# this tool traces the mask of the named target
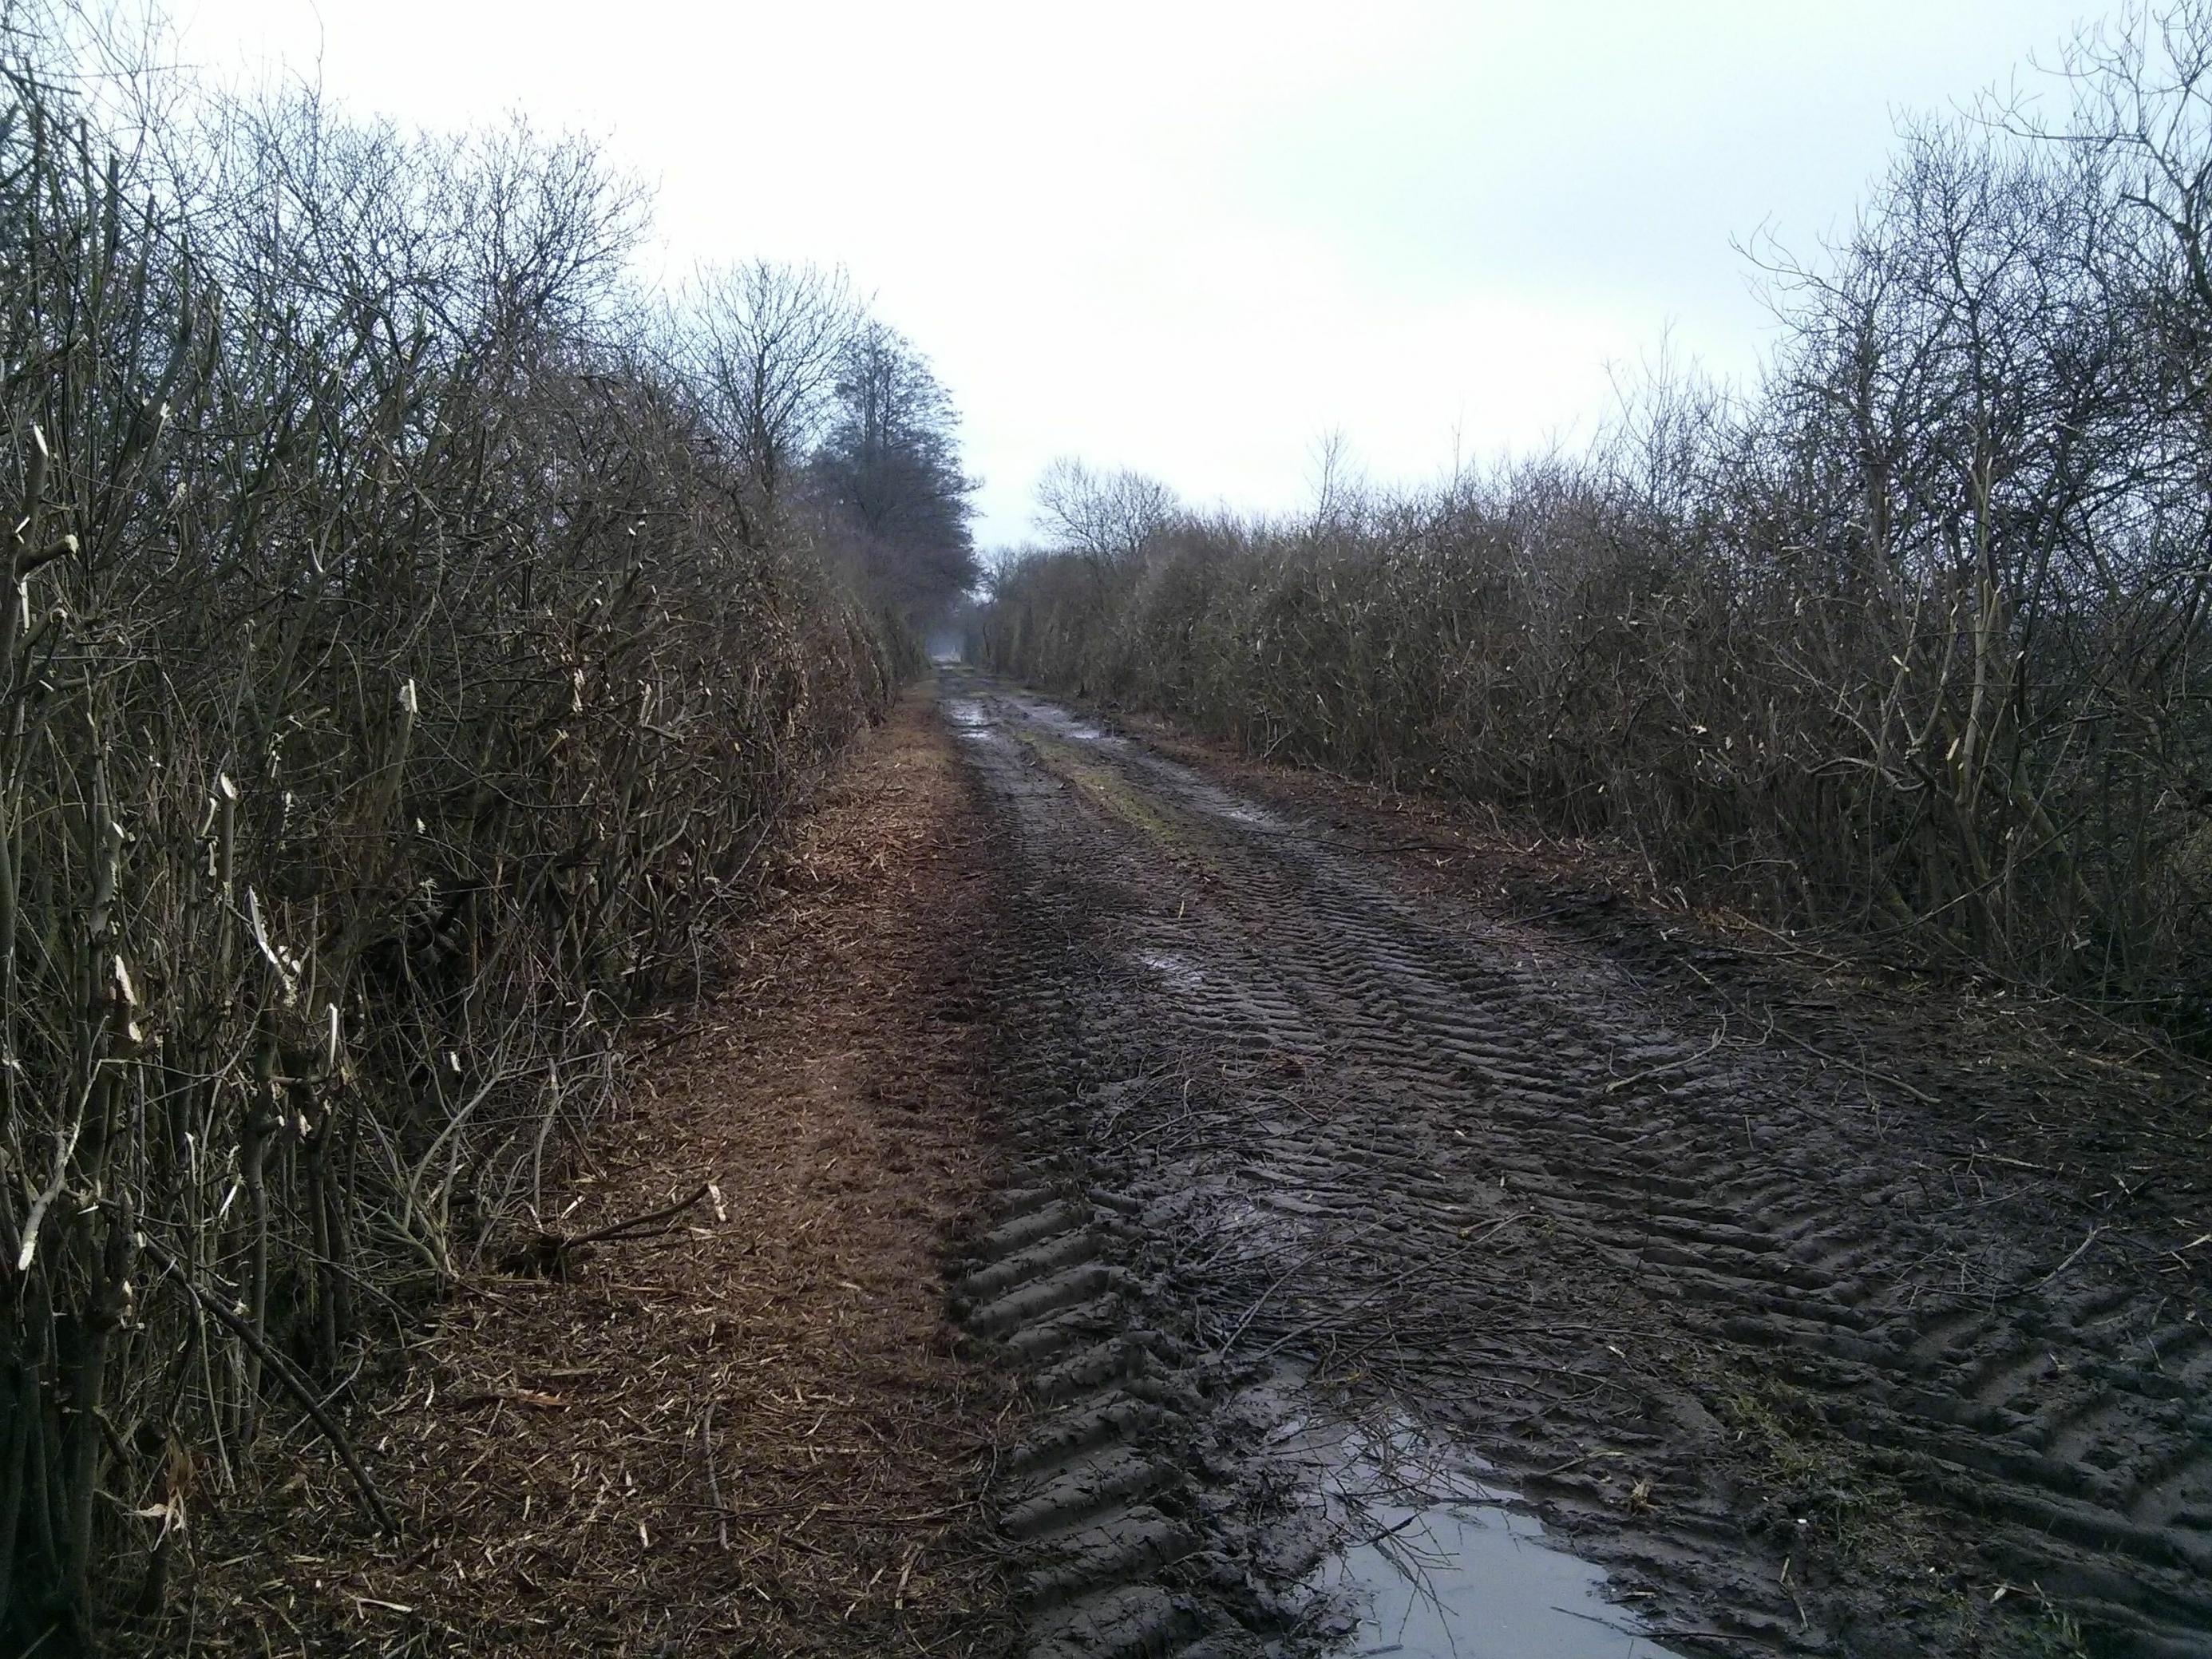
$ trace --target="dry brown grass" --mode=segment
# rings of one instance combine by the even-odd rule
[[[563,1279],[484,1276],[468,1282],[362,1440],[374,1474],[404,1518],[404,1538],[387,1545],[366,1535],[343,1474],[315,1444],[274,1445],[259,1463],[262,1494],[195,1539],[204,1558],[179,1613],[148,1644],[161,1652],[568,1655],[976,1653],[1002,1645],[995,1578],[972,1502],[1000,1386],[956,1359],[943,1313],[939,1246],[987,1180],[974,1080],[981,1063],[960,956],[981,924],[975,822],[943,733],[915,700],[862,744],[799,836],[778,897],[744,936],[719,996],[685,1017],[617,1119],[586,1146],[552,1226],[571,1234],[662,1206],[708,1182],[715,1193],[659,1237],[592,1247]]]

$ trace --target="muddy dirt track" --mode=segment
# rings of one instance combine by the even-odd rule
[[[1611,1574],[1610,1601],[1568,1611],[1581,1645],[1532,1636],[1527,1652],[1648,1653],[2212,1653],[2212,1337],[2204,1330],[2204,1149],[2168,1085],[2106,1061],[2006,1062],[1801,973],[1575,892],[1434,880],[1382,828],[1179,759],[1004,684],[952,669],[942,701],[988,810],[1018,948],[993,998],[1014,1171],[963,1253],[954,1308],[979,1344],[1021,1371],[1037,1413],[993,1482],[1037,1655],[1451,1650],[1435,1638],[1372,1629],[1327,1563],[1356,1534],[1373,1553],[1467,1479]],[[2119,1129],[2084,1108],[2125,1098]]]

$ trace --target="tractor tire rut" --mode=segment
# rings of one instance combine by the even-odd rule
[[[1283,805],[998,682],[950,668],[943,702],[993,822],[1017,946],[996,984],[998,1066],[1013,1172],[957,1270],[953,1313],[971,1338],[1022,1376],[1035,1413],[993,1485],[1036,1655],[1327,1653],[1349,1627],[1315,1567],[1341,1540],[1281,1448],[1319,1421],[1393,1413],[1471,1451],[1575,1553],[1607,1569],[1624,1621],[1686,1652],[2212,1654],[2212,1334],[2203,1327],[2204,1257],[2161,1250],[2153,1220],[2197,1196],[2108,1200],[1979,1143],[1953,1107],[1984,1085],[1929,1049],[1874,1053],[1848,999],[1782,985],[1719,946],[1627,928],[1606,902],[1571,895],[1536,921],[1409,884],[1395,866]]]

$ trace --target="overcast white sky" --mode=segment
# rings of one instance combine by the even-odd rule
[[[1337,427],[1377,478],[1431,477],[1453,458],[1585,434],[1609,402],[1608,366],[1632,365],[1671,330],[1675,348],[1729,374],[1756,362],[1767,320],[1729,244],[1769,225],[1803,250],[1846,222],[1887,153],[1896,113],[1958,103],[2062,41],[2096,0],[1641,0],[1641,3],[1203,3],[988,4],[429,0],[175,0],[189,59],[226,76],[287,64],[355,109],[447,129],[525,112],[543,126],[586,131],[656,187],[659,256],[674,264],[757,255],[846,264],[883,315],[928,352],[961,408],[986,546],[1025,538],[1036,475],[1059,453],[1153,472],[1192,501],[1288,508],[1310,499],[1316,441]]]

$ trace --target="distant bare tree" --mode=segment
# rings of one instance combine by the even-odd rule
[[[853,332],[840,356],[828,428],[808,467],[814,498],[860,565],[872,593],[925,629],[974,586],[980,574],[970,529],[970,496],[977,485],[963,470],[957,443],[957,410],[926,357],[897,331],[870,319]]]
[[[1321,434],[1312,445],[1310,479],[1315,498],[1310,530],[1319,537],[1353,528],[1365,512],[1368,491],[1366,479],[1352,453],[1350,437],[1342,428],[1334,428]]]
[[[1062,457],[1049,465],[1035,487],[1036,521],[1042,534],[1059,549],[1080,553],[1104,564],[1134,557],[1150,538],[1170,524],[1179,509],[1176,496],[1164,484],[1129,469],[1096,471],[1077,459]]]
[[[2104,174],[2122,223],[2095,251],[2111,276],[2124,276],[2141,307],[2141,319],[2156,329],[2170,368],[2187,380],[2178,390],[2201,409],[2212,402],[2212,0],[2181,0],[2155,7],[2134,0],[2106,21],[2083,30],[2063,53],[2057,73],[2073,94],[2067,116],[2053,122],[2021,98],[1988,103],[1983,118],[1997,131],[2074,151],[2085,168]]]
[[[769,515],[776,512],[791,479],[821,436],[832,410],[842,364],[862,323],[862,313],[844,270],[757,259],[702,271],[689,310],[696,331],[697,368],[712,393],[717,424],[726,431],[739,465]]]

